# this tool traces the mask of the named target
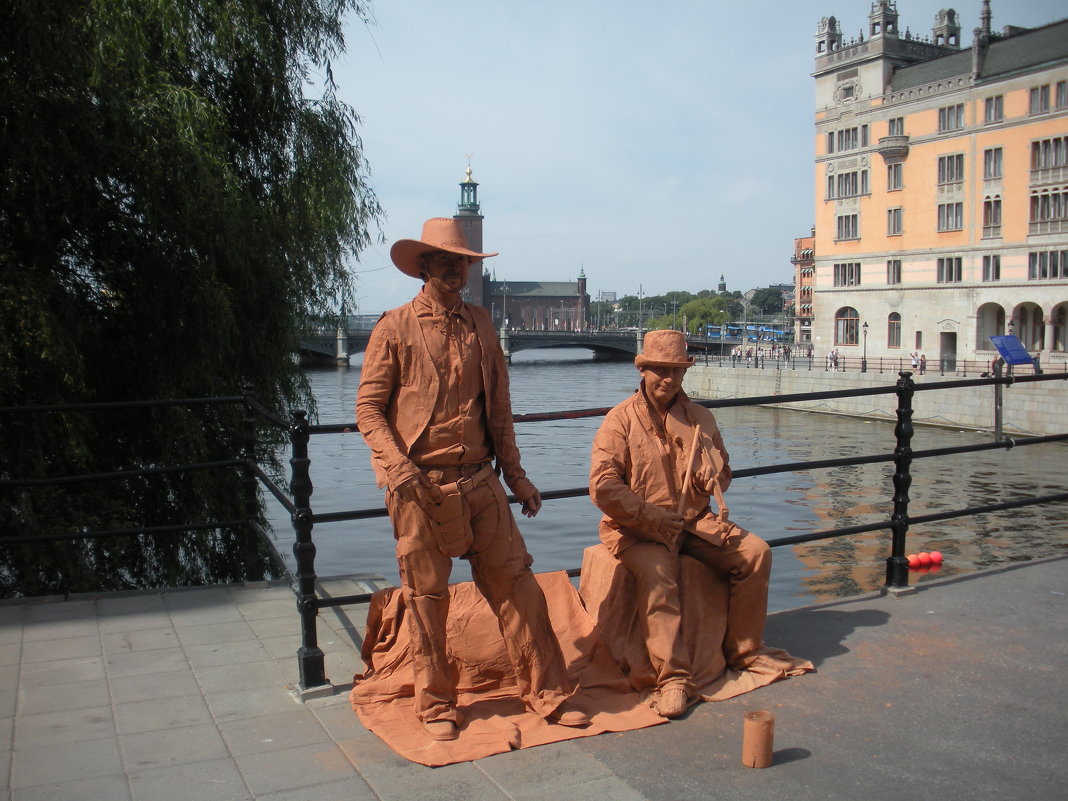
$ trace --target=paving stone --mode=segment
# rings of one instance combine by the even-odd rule
[[[152,593],[146,592],[128,595],[107,595],[97,600],[97,613],[100,619],[116,617],[124,618],[131,630],[141,628],[137,623],[138,619],[155,616],[166,616],[167,610],[163,600],[162,593]]]
[[[143,770],[130,770],[130,781],[135,801],[186,801],[244,801],[252,797],[244,780],[231,759],[212,760]]]
[[[28,621],[23,640],[24,648],[27,643],[53,640],[58,641],[85,636],[96,636],[98,630],[95,617],[87,621],[62,619],[53,621],[38,622]]]
[[[312,744],[263,754],[252,754],[236,757],[237,764],[256,795],[293,789],[335,780],[358,778],[358,774],[342,750],[332,742]]]
[[[255,639],[225,642],[192,646],[186,645],[184,649],[188,659],[195,670],[213,666],[232,665],[252,663],[270,660],[271,656],[261,642]]]
[[[12,789],[45,784],[60,784],[78,779],[108,776],[123,776],[123,769],[117,741],[113,738],[98,738],[29,748],[24,750],[20,748],[14,752]]]
[[[115,704],[123,704],[135,701],[169,698],[179,696],[200,696],[200,688],[188,666],[185,670],[151,673],[122,677],[115,677],[110,680],[111,691]]]
[[[111,701],[107,680],[102,679],[39,687],[25,687],[20,692],[20,712],[24,715],[28,715],[67,710],[74,710],[109,705]]]
[[[331,741],[329,735],[313,712],[305,708],[299,708],[290,712],[238,720],[220,722],[219,727],[232,753],[237,756],[262,753]]]
[[[0,644],[0,666],[13,665],[20,664],[22,649],[21,641]]]
[[[219,694],[259,688],[284,687],[286,683],[285,675],[272,660],[254,663],[205,667],[195,671],[197,679],[205,692],[209,694]]]
[[[191,695],[131,702],[117,705],[115,709],[115,717],[118,730],[122,735],[128,735],[177,727],[189,726],[211,722],[211,716],[201,695]]]
[[[490,779],[470,762],[434,768],[430,768],[411,762],[397,755],[382,744],[379,752],[375,754],[364,751],[364,758],[356,763],[360,773],[382,801],[439,801],[443,799],[462,799],[466,801],[506,801],[509,797]],[[347,743],[338,743],[352,756]]]
[[[96,777],[85,777],[69,782],[38,785],[14,789],[11,794],[11,801],[87,801],[87,799],[97,799],[101,801],[129,801],[131,797],[128,779],[124,774]]]
[[[257,801],[308,801],[312,799],[316,801],[379,801],[379,797],[360,776],[349,779],[321,784],[264,795],[257,795]]]
[[[505,753],[479,760],[479,768],[490,776],[509,794],[518,798],[531,787],[543,787],[547,782],[559,787],[610,776],[611,772],[606,765],[575,746],[574,742],[568,741]]]
[[[229,758],[229,752],[215,725],[210,723],[193,726],[172,728],[160,731],[143,732],[122,738],[121,744],[128,771],[135,772],[157,767]]]
[[[256,639],[256,633],[243,619],[213,623],[207,623],[191,627],[184,627],[179,630],[180,639],[183,646],[188,647],[209,644],[229,643],[237,641],[251,641]]]
[[[35,663],[25,666],[21,672],[21,681],[24,686],[44,686],[105,678],[104,660],[101,656],[96,658],[72,659],[49,662]],[[0,686],[4,686],[4,670],[0,670]]]
[[[102,634],[101,639],[105,652],[109,654],[128,653],[152,650],[158,650],[177,647],[179,643],[175,632],[168,622],[166,626],[134,630],[119,631]]]
[[[24,643],[22,649],[22,661],[26,663],[58,661],[56,660],[95,657],[101,655],[101,642],[95,631],[89,636],[74,636],[57,639],[30,641]]]
[[[187,669],[188,662],[182,649],[177,647],[124,653],[110,653],[105,656],[109,678],[114,678]]]
[[[103,737],[114,738],[116,734],[111,705],[84,709],[57,711],[31,715],[20,715],[17,721],[18,729],[17,745],[20,750],[61,743],[95,739]]]
[[[211,711],[216,721],[234,720],[292,711],[298,703],[285,687],[238,691],[220,694],[210,694],[207,699]]]
[[[271,600],[266,600],[250,603],[239,603],[238,609],[245,620],[298,617],[298,612],[295,602],[295,597],[291,593],[288,599],[282,598]]]

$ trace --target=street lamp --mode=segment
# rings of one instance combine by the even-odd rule
[[[502,327],[506,329],[508,328],[507,308],[507,296],[508,286],[506,280],[502,282],[503,305],[502,314]]]
[[[868,323],[864,322],[862,326],[863,336],[863,351],[861,367],[861,372],[867,373],[867,364],[866,353],[868,329],[869,327]]]

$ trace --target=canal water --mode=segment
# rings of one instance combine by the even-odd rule
[[[767,539],[889,519],[892,509],[892,462],[736,479],[726,496],[732,520]],[[715,411],[734,469],[892,452],[895,442],[892,423],[773,408],[729,408]],[[1068,449],[1058,443],[913,462],[910,511],[912,516],[1061,491],[1068,485]],[[1053,504],[946,521],[910,530],[908,551],[937,550],[944,553],[945,563],[938,573],[912,573],[911,583],[1064,553],[1068,548],[1065,504]],[[877,589],[884,581],[890,536],[888,530],[775,549],[769,607],[775,611]],[[516,414],[612,406],[636,389],[639,375],[631,362],[598,361],[586,350],[548,349],[516,353],[510,368],[513,405]],[[314,492],[310,503],[315,514],[384,506],[382,491],[376,488],[367,449],[359,434],[314,435],[309,446]],[[542,492],[586,487],[591,443],[599,418],[516,425],[525,470]],[[599,514],[587,497],[548,501],[536,519],[517,518],[538,572],[580,567],[583,548],[596,543]],[[387,517],[368,520],[317,525],[312,534],[317,547],[316,572],[320,577],[375,572],[397,583],[391,528]],[[319,424],[351,422],[360,372],[358,355],[349,367],[309,368],[308,375],[317,404]],[[917,426],[912,449],[916,450],[988,441],[988,434]],[[285,511],[268,497],[269,515],[279,548],[293,570],[292,529]],[[470,578],[466,562],[456,559],[453,577],[458,582]],[[924,393],[916,393],[916,405],[922,404]]]

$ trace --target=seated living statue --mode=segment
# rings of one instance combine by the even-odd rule
[[[621,633],[643,638],[651,702],[663,717],[676,718],[701,697],[711,697],[699,683],[710,678],[706,665],[695,665],[694,639],[715,631],[715,660],[722,660],[712,675],[752,673],[759,678],[738,683],[733,695],[812,668],[811,664],[762,645],[772,556],[764,540],[730,521],[721,495],[731,483],[730,461],[713,414],[706,408],[690,401],[682,389],[683,376],[695,360],[687,357],[685,336],[681,331],[649,331],[635,363],[642,377],[638,392],[609,411],[595,437],[591,453],[590,497],[603,514],[598,531],[604,547],[632,576],[635,624]],[[726,582],[725,596],[717,608],[726,620],[684,620],[684,611],[701,601],[679,591],[688,568],[684,556],[704,564]],[[607,597],[602,607],[618,612],[625,601]],[[710,506],[714,496],[719,510]],[[582,581],[587,582],[585,562]],[[598,627],[609,628],[602,619]]]

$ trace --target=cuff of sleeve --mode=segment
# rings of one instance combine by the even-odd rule
[[[418,476],[421,473],[414,463],[407,461],[406,462],[391,468],[387,470],[388,484],[390,489],[395,491],[397,487]]]

